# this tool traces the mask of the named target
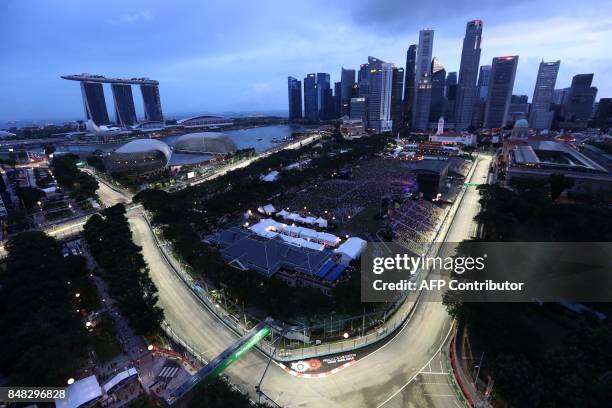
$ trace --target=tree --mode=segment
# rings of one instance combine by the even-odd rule
[[[102,270],[101,274],[109,286],[110,294],[117,302],[120,310],[129,320],[136,333],[141,334],[148,334],[158,331],[163,318],[163,311],[157,305],[157,290],[149,275],[149,271],[141,252],[141,248],[133,243],[131,233],[123,205],[119,204],[103,210],[104,219],[98,213],[89,219],[84,228],[85,237],[95,259]]]
[[[549,178],[550,188],[550,194],[552,199],[555,200],[559,197],[564,190],[571,188],[574,184],[574,180],[565,176],[564,174],[551,174]]]
[[[25,209],[30,210],[44,197],[45,197],[45,193],[41,190],[37,188],[31,187],[18,187],[17,194],[20,199],[24,205]]]
[[[0,277],[0,342],[2,349],[0,356],[0,372],[8,376],[9,384],[13,385],[48,386],[64,386],[67,379],[74,375],[86,357],[86,336],[74,303],[74,296],[68,283],[67,266],[61,252],[61,247],[58,242],[41,232],[24,232],[11,239],[6,246],[8,253],[5,272]]]

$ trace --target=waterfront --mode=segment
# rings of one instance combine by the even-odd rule
[[[234,141],[238,149],[254,148],[259,153],[270,149],[279,144],[273,140],[282,141],[291,137],[292,133],[307,130],[303,127],[287,125],[274,125],[270,126],[264,126],[241,129],[235,129],[221,132]],[[98,152],[105,153],[110,153],[127,142],[116,142],[118,143],[68,145],[58,146],[58,152],[69,152],[79,154]],[[210,155],[184,154],[177,154],[172,156],[171,165],[190,164],[205,161],[210,158]],[[158,138],[168,144],[173,150],[176,140],[182,135],[173,135]]]

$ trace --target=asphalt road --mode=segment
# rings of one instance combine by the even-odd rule
[[[355,365],[326,378],[316,379],[304,379],[291,376],[275,365],[271,365],[262,384],[262,390],[282,407],[323,407],[336,406],[359,407],[375,407],[382,406],[403,407],[448,406],[450,397],[436,397],[428,394],[450,395],[450,386],[442,384],[423,384],[424,370],[434,361],[447,337],[451,323],[443,305],[437,302],[428,302],[425,296],[407,325],[385,346],[361,360]],[[138,211],[133,211],[128,215],[135,242],[142,247],[144,256],[150,268],[152,278],[159,290],[159,302],[165,313],[165,319],[180,338],[206,357],[213,358],[236,339],[235,335],[205,309],[173,272],[161,254],[150,229]],[[225,371],[234,383],[255,397],[254,387],[259,381],[267,363],[267,357],[255,351],[246,355]],[[474,187],[468,187],[447,234],[447,241],[456,242],[473,235],[474,229],[473,217],[478,211],[478,193]],[[480,157],[470,183],[486,182],[490,158]]]

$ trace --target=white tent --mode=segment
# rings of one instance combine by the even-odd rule
[[[93,375],[76,381],[66,389],[66,397],[62,399],[55,399],[56,408],[77,408],[87,404],[88,405],[102,397],[102,389],[97,380],[95,375]]]
[[[366,241],[360,238],[356,237],[350,237],[335,250],[338,253],[342,255],[342,264],[348,264],[351,260],[358,259],[363,251],[366,245]]]
[[[277,180],[279,176],[279,172],[275,170],[273,171],[262,177],[261,176],[261,180],[268,182],[272,182]]]

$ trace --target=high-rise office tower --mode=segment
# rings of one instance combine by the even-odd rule
[[[567,100],[567,96],[569,95],[569,89],[571,88],[564,88],[560,89],[555,89],[553,93],[553,104],[559,105],[563,105],[565,104]]]
[[[566,122],[587,122],[591,117],[593,109],[593,105],[597,94],[597,88],[591,86],[594,74],[579,74],[574,76],[572,81],[564,108],[564,116]]]
[[[532,100],[529,117],[529,123],[530,127],[539,130],[549,130],[551,126],[554,114],[551,110],[551,106],[554,93],[554,89],[561,61],[547,62],[542,61],[540,64],[537,77]]]
[[[163,116],[158,85],[144,85],[144,84],[140,86],[142,95],[146,121],[152,121],[163,122]]]
[[[289,119],[293,120],[302,119],[302,97],[301,82],[295,78],[290,76],[288,79],[288,92],[289,114]]]
[[[359,119],[365,122],[366,118],[366,97],[352,97],[350,103],[350,119]]]
[[[341,100],[341,82],[335,82],[334,85],[334,93],[333,97],[334,109],[334,116],[336,117],[340,117],[341,115],[341,109],[342,105]]]
[[[356,74],[354,69],[346,69],[342,68],[341,73],[341,84],[340,101],[341,111],[340,113],[342,116],[349,115],[350,111],[350,100],[352,96],[353,88],[355,84],[355,76]]]
[[[404,84],[403,109],[403,120],[405,125],[412,126],[413,109],[414,105],[416,76],[416,55],[417,45],[415,44],[411,44],[407,51]]]
[[[127,84],[117,84],[113,83],[111,86],[115,108],[115,116],[117,124],[119,124],[124,127],[131,126],[137,123],[137,119],[131,85]]]
[[[488,94],[489,80],[490,82],[491,66],[489,65],[484,65],[480,67],[478,79],[478,93],[480,99],[486,100]]]
[[[474,20],[467,23],[465,37],[464,37],[460,67],[458,82],[456,107],[455,110],[455,127],[459,130],[465,130],[471,125],[474,105],[477,100],[477,79],[481,52],[482,20]]]
[[[508,112],[507,119],[507,123],[510,124],[514,123],[520,119],[527,120],[530,106],[528,102],[528,95],[512,95]]]
[[[80,83],[81,87],[86,118],[91,121],[96,125],[107,125],[111,123],[109,118],[104,94],[103,85],[102,83],[88,82],[84,81]]]
[[[367,104],[367,126],[378,133],[392,130],[391,111],[391,102],[393,71],[394,65],[383,61],[373,57],[368,57],[368,66],[367,81],[368,85]]]
[[[434,31],[430,29],[420,30],[419,38],[419,42],[417,50],[416,67],[415,98],[413,120],[413,128],[425,130],[429,127],[429,116],[431,100],[431,64],[433,47]]]
[[[367,97],[369,90],[368,73],[369,75],[369,64],[368,63],[364,64],[361,64],[358,74],[358,92],[359,90],[358,97]]]
[[[593,126],[603,129],[608,129],[612,128],[612,98],[601,98],[598,103],[598,107],[593,119]]]
[[[312,73],[306,76],[303,81],[304,91],[304,115],[305,119],[312,120],[318,120],[317,99],[317,91],[316,74]]]
[[[431,97],[430,118],[430,122],[437,122],[444,113],[445,102],[446,72],[438,58],[434,58],[432,62],[432,84]]]
[[[484,127],[489,128],[501,128],[506,125],[509,107],[511,100],[518,61],[519,56],[507,56],[503,57],[497,57],[493,59],[489,88],[485,109],[484,122]]]
[[[444,113],[445,123],[454,122],[455,116],[455,107],[457,92],[457,72],[449,72],[446,79],[446,104],[444,108]]]
[[[326,120],[331,118],[333,110],[333,101],[332,96],[333,96],[330,84],[330,74],[326,73],[316,73],[316,84],[317,106],[317,115],[319,119]]]
[[[404,68],[394,67],[392,77],[391,111],[392,128],[394,132],[398,131],[402,123],[402,114],[403,106],[402,95],[404,88]]]

